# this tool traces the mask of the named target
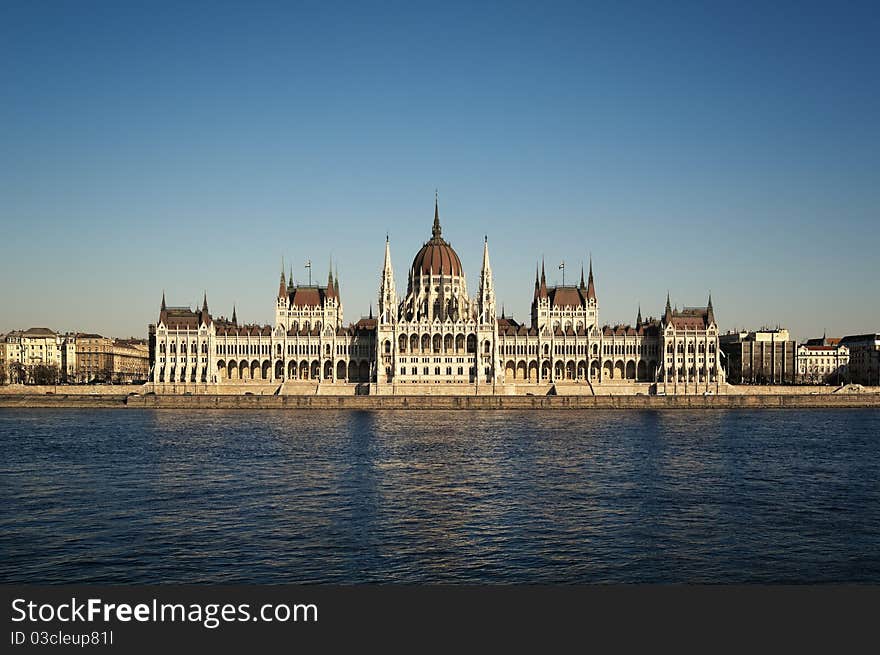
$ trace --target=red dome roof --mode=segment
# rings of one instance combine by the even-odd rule
[[[459,257],[452,247],[441,237],[441,230],[439,219],[438,206],[435,199],[435,213],[431,239],[421,248],[414,258],[412,266],[412,274],[416,276],[433,274],[434,275],[461,276],[463,270]]]
[[[414,276],[424,274],[458,276],[462,275],[462,268],[460,260],[453,248],[442,239],[432,239],[424,245],[414,258],[412,269]]]

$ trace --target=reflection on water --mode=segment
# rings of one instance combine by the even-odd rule
[[[5,410],[0,410],[0,581],[33,583],[282,582],[880,582],[880,412],[873,410],[643,412],[601,411],[494,412],[330,411],[192,412],[132,410]]]

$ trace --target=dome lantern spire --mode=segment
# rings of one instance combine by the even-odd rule
[[[435,188],[435,211],[432,230],[432,237],[435,239],[440,239],[442,231],[439,219],[438,192]]]

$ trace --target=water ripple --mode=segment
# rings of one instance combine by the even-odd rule
[[[880,412],[871,410],[650,412],[588,411],[571,412],[309,411],[222,412],[2,409],[0,421],[0,582],[61,583],[272,583],[451,582],[456,583],[707,582],[880,582]]]

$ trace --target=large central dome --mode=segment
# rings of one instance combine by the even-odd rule
[[[431,239],[421,248],[414,258],[412,266],[412,277],[426,275],[462,276],[462,268],[460,260],[456,252],[441,236],[441,229],[439,218],[438,204],[435,198],[435,213]]]

